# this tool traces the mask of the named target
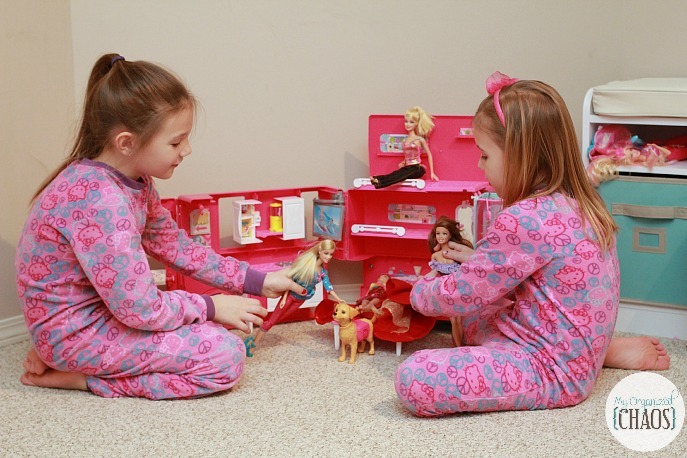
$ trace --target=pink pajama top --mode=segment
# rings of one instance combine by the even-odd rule
[[[498,307],[499,301],[506,296],[515,298],[512,305],[497,309],[494,323],[501,333],[529,355],[534,363],[542,362],[545,371],[562,383],[566,381],[578,387],[579,391],[588,393],[599,372],[614,329],[619,303],[619,267],[615,247],[606,253],[601,252],[592,231],[584,226],[576,202],[558,193],[545,197],[525,199],[503,210],[490,227],[486,236],[478,242],[474,254],[454,273],[432,279],[421,279],[415,284],[411,293],[411,305],[420,313],[431,316],[463,316],[482,312],[487,306]]]
[[[265,274],[250,269],[247,263],[220,256],[211,248],[195,243],[182,231],[162,204],[151,177],[143,177],[136,182],[105,164],[90,160],[80,160],[71,164],[56,177],[36,200],[30,211],[16,251],[16,280],[19,298],[23,306],[26,322],[32,337],[48,331],[54,341],[60,341],[100,320],[115,318],[130,328],[154,331],[174,330],[186,324],[203,322],[214,318],[214,305],[210,297],[183,291],[162,291],[155,285],[148,261],[148,255],[185,274],[233,294],[260,294]]]

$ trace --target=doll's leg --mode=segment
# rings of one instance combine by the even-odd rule
[[[390,173],[385,175],[376,175],[370,177],[371,182],[376,189],[384,188],[403,180],[398,178],[402,172],[402,167]]]
[[[363,300],[359,308],[360,312],[369,312],[378,313],[378,306],[380,303],[380,299],[375,297],[376,298],[367,299]]]
[[[286,301],[280,300],[275,309],[267,319],[263,323],[261,330],[266,332],[270,330],[272,326],[284,320],[298,309],[305,301],[296,299],[291,294],[287,294]]]
[[[449,319],[451,326],[451,330],[452,338],[454,346],[458,347],[463,345],[463,334],[462,321],[461,317],[452,317]]]
[[[396,183],[401,182],[406,179],[405,177],[412,173],[414,166],[403,166],[387,174],[370,176],[370,180],[374,187],[378,189],[387,187]]]
[[[426,170],[423,165],[419,165],[415,166],[412,166],[415,168],[409,171],[409,172],[404,179],[404,180],[409,179],[417,179],[421,178],[425,175],[426,171]]]
[[[357,308],[358,308],[358,310],[362,312],[369,311],[369,306],[370,300],[368,299],[362,299],[359,304]]]
[[[399,183],[407,179],[414,179],[421,178],[425,173],[424,167],[420,165],[411,165],[402,167],[388,174],[384,175],[373,176],[372,179],[373,184],[377,189],[387,187],[394,184]]]

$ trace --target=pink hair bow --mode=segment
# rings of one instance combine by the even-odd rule
[[[519,80],[516,78],[511,78],[500,72],[496,71],[489,76],[486,81],[486,87],[488,94],[493,95],[494,101],[494,105],[497,115],[505,128],[505,118],[499,102],[500,90],[511,85]]]

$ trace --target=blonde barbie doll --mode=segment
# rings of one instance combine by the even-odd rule
[[[403,149],[404,159],[399,165],[398,169],[386,175],[377,175],[369,178],[376,189],[383,188],[403,181],[409,179],[417,179],[423,177],[426,172],[425,166],[421,162],[421,153],[426,153],[431,179],[435,181],[440,180],[434,172],[432,154],[427,143],[427,139],[434,127],[434,123],[431,116],[426,113],[422,108],[416,106],[408,109],[405,115],[405,129],[409,133],[403,144]]]
[[[269,331],[273,325],[284,320],[302,305],[305,301],[314,296],[316,285],[321,282],[326,292],[338,302],[343,302],[334,291],[330,281],[325,267],[332,258],[337,245],[331,240],[325,239],[318,242],[302,254],[297,257],[287,275],[304,288],[306,292],[302,295],[291,292],[284,294],[276,308],[261,327],[261,331]]]

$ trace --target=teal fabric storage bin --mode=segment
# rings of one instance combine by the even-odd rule
[[[687,179],[675,178],[640,177],[621,176],[617,179],[601,184],[599,191],[619,227],[617,246],[621,272],[621,299],[626,302],[654,305],[679,306],[687,307]]]

